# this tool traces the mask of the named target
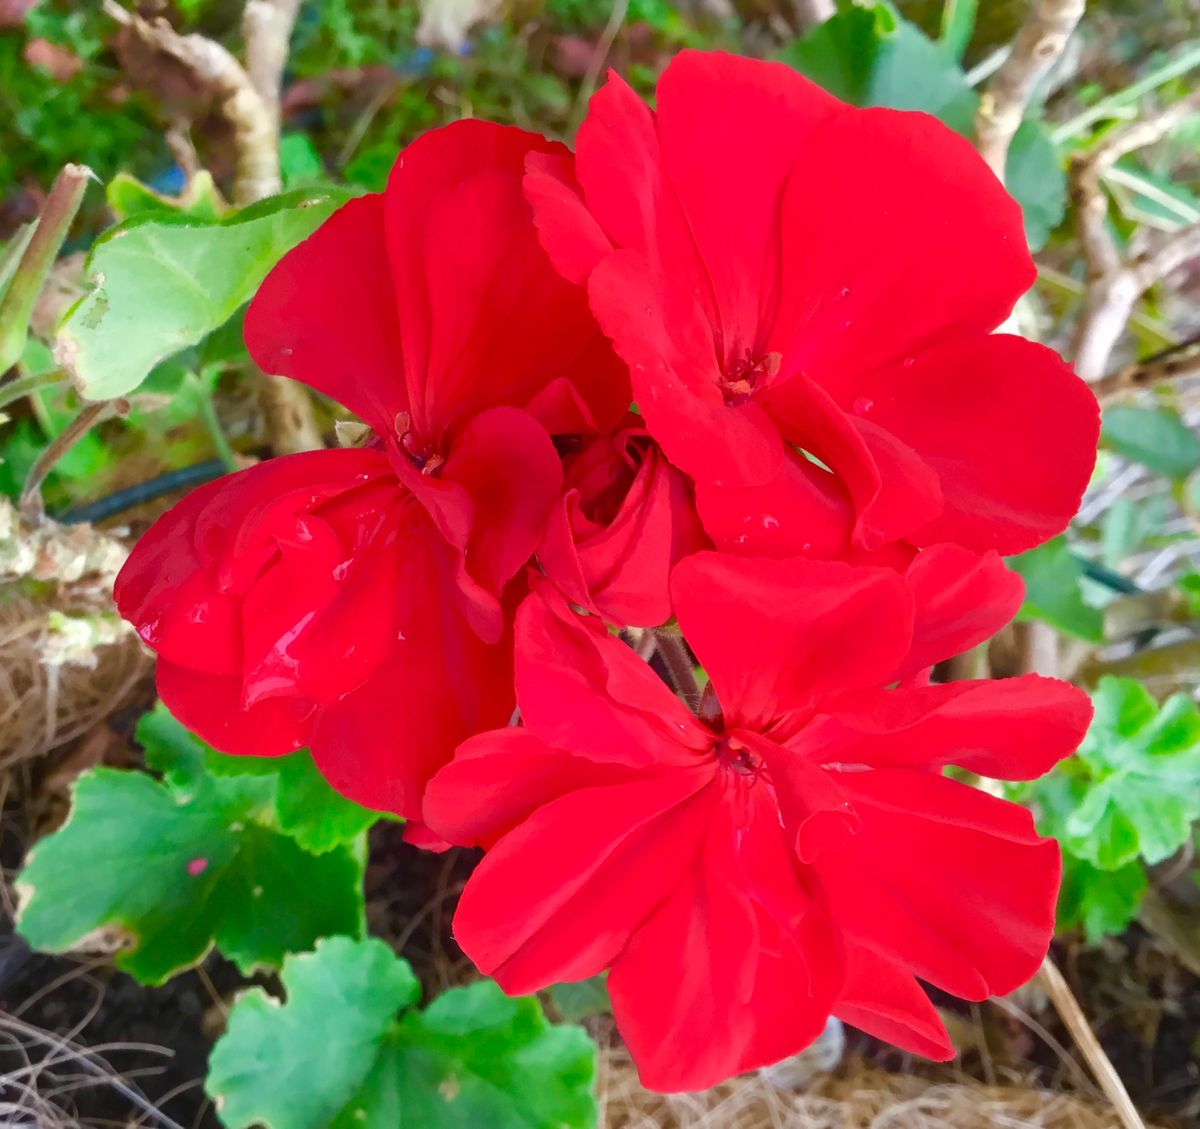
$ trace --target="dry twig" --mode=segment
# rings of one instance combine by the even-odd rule
[[[1073,163],[1072,196],[1078,211],[1078,228],[1087,270],[1087,286],[1084,308],[1075,333],[1075,368],[1088,382],[1097,382],[1105,375],[1112,352],[1125,329],[1138,299],[1152,286],[1200,253],[1200,224],[1160,237],[1126,262],[1107,225],[1108,203],[1101,183],[1105,173],[1123,156],[1158,142],[1184,118],[1200,109],[1200,93],[1175,103],[1157,113],[1112,131],[1089,152],[1077,155]]]
[[[1150,387],[1159,383],[1200,375],[1200,334],[1143,360],[1125,366],[1093,383],[1093,390],[1102,405],[1132,392]]]
[[[975,120],[977,149],[999,179],[1003,181],[1008,150],[1038,84],[1061,56],[1070,37],[1084,12],[1086,0],[1036,0],[1033,11],[1018,32],[1008,55],[983,92]]]
[[[1079,1004],[1062,974],[1048,955],[1039,972],[1040,982],[1086,1060],[1101,1088],[1110,1101],[1124,1129],[1147,1129],[1112,1063],[1101,1046]]]
[[[281,191],[279,156],[279,104],[280,86],[291,34],[299,6],[298,0],[248,0],[244,11],[245,69],[224,46],[199,34],[180,35],[164,18],[149,20],[125,10],[113,0],[104,0],[104,11],[125,28],[145,54],[173,60],[198,85],[212,95],[215,108],[232,130],[235,160],[234,199],[237,204],[249,204]],[[308,391],[296,382],[259,374],[260,397],[273,450],[279,455],[323,447]]]

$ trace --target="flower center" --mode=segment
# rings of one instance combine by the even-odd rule
[[[732,360],[727,366],[721,382],[721,389],[727,406],[739,406],[750,401],[757,390],[780,371],[781,354],[773,352],[755,358],[749,349],[742,357]]]
[[[423,475],[434,475],[446,460],[431,442],[420,440],[411,425],[411,418],[408,412],[397,413],[395,424],[401,448],[408,459]]]
[[[745,777],[757,777],[763,769],[763,761],[744,745],[733,737],[725,737],[716,744],[714,751],[719,762],[737,775]]]

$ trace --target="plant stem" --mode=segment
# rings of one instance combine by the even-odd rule
[[[37,299],[80,206],[91,172],[84,166],[67,164],[56,178],[34,231],[8,288],[0,302],[0,374],[4,373],[19,360],[27,342],[29,325]]]
[[[47,372],[24,376],[0,385],[0,410],[19,400],[36,392],[62,386],[68,383],[69,379],[61,369],[54,369]]]
[[[657,628],[654,633],[656,641],[656,647],[664,662],[673,687],[681,696],[690,709],[694,711],[699,707],[701,695],[695,676],[694,662],[681,635],[666,628]]]
[[[60,458],[93,427],[114,404],[122,404],[123,400],[88,404],[49,445],[38,458],[29,473],[20,496],[19,507],[22,516],[31,524],[39,524],[45,515],[40,491],[43,482]]]
[[[213,444],[215,453],[227,470],[232,473],[238,469],[236,455],[220,422],[213,399],[207,390],[199,386],[199,382],[192,373],[188,378],[196,385],[199,396],[199,405],[201,418]]]

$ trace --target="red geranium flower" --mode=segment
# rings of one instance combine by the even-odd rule
[[[249,308],[244,332],[252,357],[265,370],[301,380],[357,412],[375,432],[366,449],[321,451],[273,460],[199,489],[157,522],[137,546],[116,582],[118,608],[159,655],[160,694],[177,717],[211,743],[232,753],[274,755],[309,745],[318,765],[338,789],[370,806],[416,816],[424,781],[467,734],[507,721],[513,700],[504,588],[532,555],[561,487],[561,469],[549,432],[612,427],[628,406],[628,381],[593,321],[583,292],[554,272],[540,246],[520,187],[525,157],[566,151],[523,131],[467,121],[424,135],[399,157],[386,192],[351,201],[275,267]]]
[[[675,562],[709,545],[696,514],[690,480],[668,462],[637,416],[631,414],[616,430],[582,439],[580,446],[563,457],[564,490],[538,550],[538,560],[547,575],[571,602],[620,625],[655,626],[671,618],[668,578]]]
[[[753,560],[701,552],[676,566],[671,585],[676,615],[716,692],[697,719],[628,648],[538,591],[526,598],[516,621],[516,679],[523,726],[474,736],[428,786],[424,818],[445,839],[490,848],[465,889],[455,920],[456,937],[481,970],[514,994],[610,970],[614,1015],[646,1085],[659,1090],[697,1089],[796,1052],[821,1031],[830,1013],[915,1053],[947,1059],[953,1046],[917,978],[972,1000],[1011,990],[1036,971],[1051,938],[1059,870],[1058,846],[1036,835],[1029,812],[942,774],[948,764],[1005,780],[1042,774],[1081,740],[1091,712],[1087,696],[1068,685],[1037,677],[929,686],[913,674],[994,630],[1013,611],[1013,590],[994,557],[975,567],[964,585],[947,584],[970,555],[950,546],[921,553],[909,573],[839,563]]]
[[[848,107],[785,66],[712,53],[682,52],[660,79],[654,113],[615,74],[594,98],[579,133],[574,166],[557,153],[531,154],[526,187],[545,246],[565,276],[588,283],[593,311],[632,371],[634,394],[648,428],[672,462],[696,479],[701,516],[719,546],[760,554],[844,555],[850,547],[872,550],[903,537],[920,546],[948,541],[1012,554],[1060,532],[1074,513],[1094,460],[1099,415],[1091,392],[1051,350],[1017,337],[992,334],[1036,276],[1017,207],[968,142],[922,113]]]

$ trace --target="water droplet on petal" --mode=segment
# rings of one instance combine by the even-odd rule
[[[778,528],[780,524],[778,519],[772,515],[763,515],[761,522],[763,528],[768,530]]]
[[[865,397],[859,397],[853,403],[852,410],[855,414],[864,416],[871,412],[875,405],[872,399]]]

